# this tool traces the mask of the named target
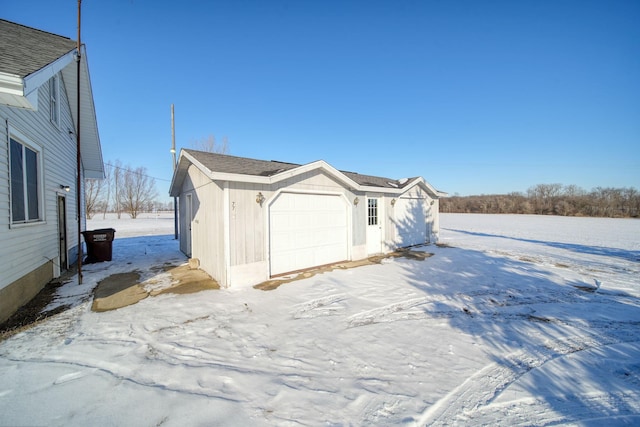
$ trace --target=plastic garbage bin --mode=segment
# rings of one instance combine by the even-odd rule
[[[112,261],[112,244],[114,237],[115,229],[111,228],[106,228],[108,229],[89,230],[82,232],[87,246],[87,256],[84,261],[84,263],[93,263],[107,261]]]

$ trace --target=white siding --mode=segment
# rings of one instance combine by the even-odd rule
[[[230,183],[230,204],[229,208],[231,249],[230,260],[231,266],[267,261],[267,206],[279,189],[284,189],[298,191],[328,193],[341,193],[352,203],[356,196],[333,178],[318,169],[280,182],[271,187],[259,184],[241,183]],[[364,244],[364,225],[361,218],[357,218],[358,210],[354,207],[352,216],[354,229],[352,240],[354,245]],[[255,200],[259,191],[266,198],[261,207]]]
[[[223,214],[223,188],[217,183],[213,182],[195,167],[190,166],[182,188],[179,202],[180,210],[180,247],[182,252],[188,253],[187,242],[185,234],[189,232],[188,219],[185,214],[186,210],[185,205],[187,199],[186,195],[191,193],[192,209],[191,257],[199,259],[201,268],[218,281],[221,286],[226,286],[226,269],[224,261]]]
[[[75,194],[76,146],[75,137],[68,132],[73,129],[68,100],[61,79],[60,96],[60,127],[50,122],[49,115],[49,85],[45,84],[39,90],[39,103],[37,111],[0,106],[0,242],[0,263],[2,270],[0,277],[0,289],[4,287],[42,265],[56,259],[59,254],[57,226],[57,195],[62,194],[66,197],[67,205],[68,244],[70,249],[77,245],[76,199]],[[10,226],[10,211],[8,153],[9,127],[16,129],[33,143],[42,148],[43,197],[42,204],[43,222],[21,226]],[[61,192],[60,185],[70,185],[71,192]]]

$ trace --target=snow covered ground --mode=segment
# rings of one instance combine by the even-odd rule
[[[428,246],[422,249],[436,254],[427,260],[389,259],[381,264],[325,273],[266,292],[252,289],[206,291],[188,295],[163,294],[122,309],[101,313],[90,312],[89,292],[99,280],[114,273],[139,270],[145,280],[161,285],[167,278],[157,266],[186,262],[173,239],[173,220],[163,215],[132,220],[98,219],[89,222],[88,228],[115,227],[114,261],[86,266],[82,286],[73,280],[60,289],[60,298],[51,304],[71,304],[72,308],[0,344],[0,425],[111,425],[116,426],[255,425],[309,426],[375,425],[640,425],[640,220],[493,215],[442,214],[441,242],[452,247]]]

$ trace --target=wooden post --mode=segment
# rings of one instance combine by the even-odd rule
[[[175,127],[174,104],[171,104],[171,119],[172,141],[172,149],[171,147],[173,170],[175,176],[176,164],[176,158],[175,135]],[[174,197],[174,239],[178,240],[178,216],[177,197]]]

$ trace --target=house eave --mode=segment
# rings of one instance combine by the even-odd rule
[[[74,49],[38,70],[26,76],[22,76],[0,72],[0,104],[37,111],[38,105],[38,88],[44,84],[52,77],[62,70],[70,63],[74,61],[75,49]]]
[[[86,178],[104,179],[104,166],[100,140],[98,130],[96,113],[88,67],[86,50],[83,44],[80,59],[80,112],[81,116],[80,127],[82,165]],[[77,132],[78,114],[77,69],[75,50],[71,52],[71,62],[67,62],[65,67],[61,69],[62,76],[68,96],[71,113],[74,124],[74,133]]]
[[[0,105],[5,105],[13,107],[22,108],[33,110],[37,109],[37,96],[28,98],[25,95],[25,84],[23,79],[17,75],[0,72]]]

